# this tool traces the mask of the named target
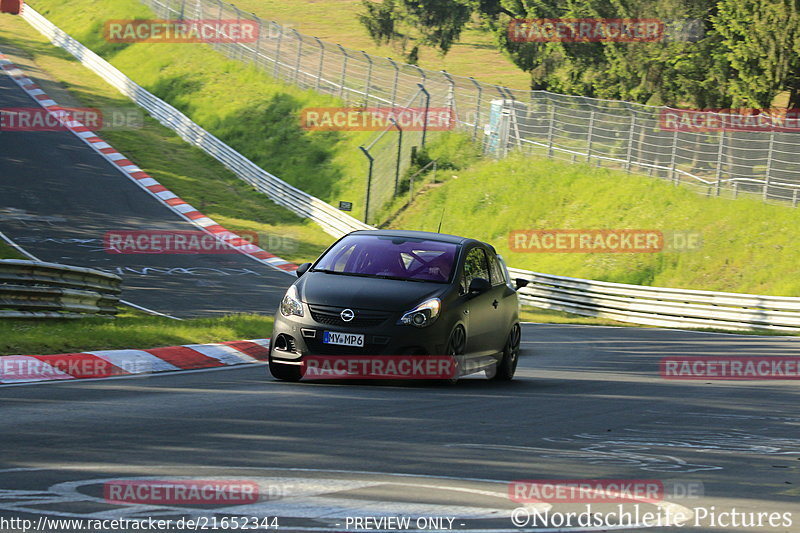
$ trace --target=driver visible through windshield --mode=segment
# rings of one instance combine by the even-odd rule
[[[447,283],[450,279],[459,245],[452,243],[392,236],[352,235],[341,240],[322,257],[314,267],[313,271],[339,274],[402,280]]]

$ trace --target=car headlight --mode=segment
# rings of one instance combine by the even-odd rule
[[[441,301],[437,298],[432,298],[420,304],[413,309],[403,314],[397,325],[412,325],[418,327],[426,327],[433,323],[439,315],[441,307]]]
[[[296,287],[293,284],[287,291],[281,302],[280,307],[281,314],[286,317],[289,317],[293,315],[302,317],[304,314],[302,303],[299,298]]]

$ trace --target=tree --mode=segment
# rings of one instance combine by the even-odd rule
[[[495,34],[497,44],[516,65],[531,75],[531,88],[580,95],[629,100],[643,103],[698,107],[769,106],[778,93],[789,91],[791,107],[800,107],[800,35],[799,0],[603,0],[384,0],[378,1],[363,0],[366,10],[361,19],[375,41],[398,43],[405,47],[411,41],[415,42],[412,54],[418,54],[420,44],[433,46],[446,54],[471,19],[479,20]],[[509,22],[515,18],[656,18],[668,22],[667,39],[657,42],[515,42],[508,34]],[[695,39],[675,38],[676,25],[688,20],[698,22],[702,35]]]
[[[384,0],[380,3],[362,0],[366,13],[360,15],[359,19],[377,44],[390,43],[400,44],[408,59],[415,59],[419,51],[419,45],[427,45],[439,48],[442,54],[446,54],[454,42],[457,42],[463,29],[470,18],[474,7],[471,0]],[[416,41],[410,52],[405,52],[410,41]]]
[[[744,106],[764,108],[769,107],[780,92],[789,91],[791,108],[800,106],[800,0],[720,0],[718,13],[712,18],[725,46],[725,54],[736,74],[729,86],[734,106]]]

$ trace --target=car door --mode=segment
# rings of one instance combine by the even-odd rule
[[[472,355],[486,355],[492,351],[492,340],[495,334],[493,330],[496,326],[498,310],[492,303],[496,299],[493,288],[481,294],[473,295],[466,294],[467,300],[465,307],[468,318],[466,353]],[[465,258],[462,282],[462,288],[466,293],[473,278],[482,278],[489,281],[491,277],[489,264],[486,252],[482,247],[476,246],[468,250]]]
[[[487,251],[492,288],[490,292],[492,296],[492,305],[496,312],[491,316],[494,326],[494,334],[489,344],[495,352],[501,351],[504,347],[512,324],[518,320],[519,310],[518,298],[515,290],[508,279],[506,270],[494,251]]]

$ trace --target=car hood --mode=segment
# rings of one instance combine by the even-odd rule
[[[330,274],[319,272],[308,272],[302,276],[297,284],[300,299],[309,304],[366,309],[401,311],[409,310],[427,298],[438,297],[450,287],[446,283],[419,282]]]

